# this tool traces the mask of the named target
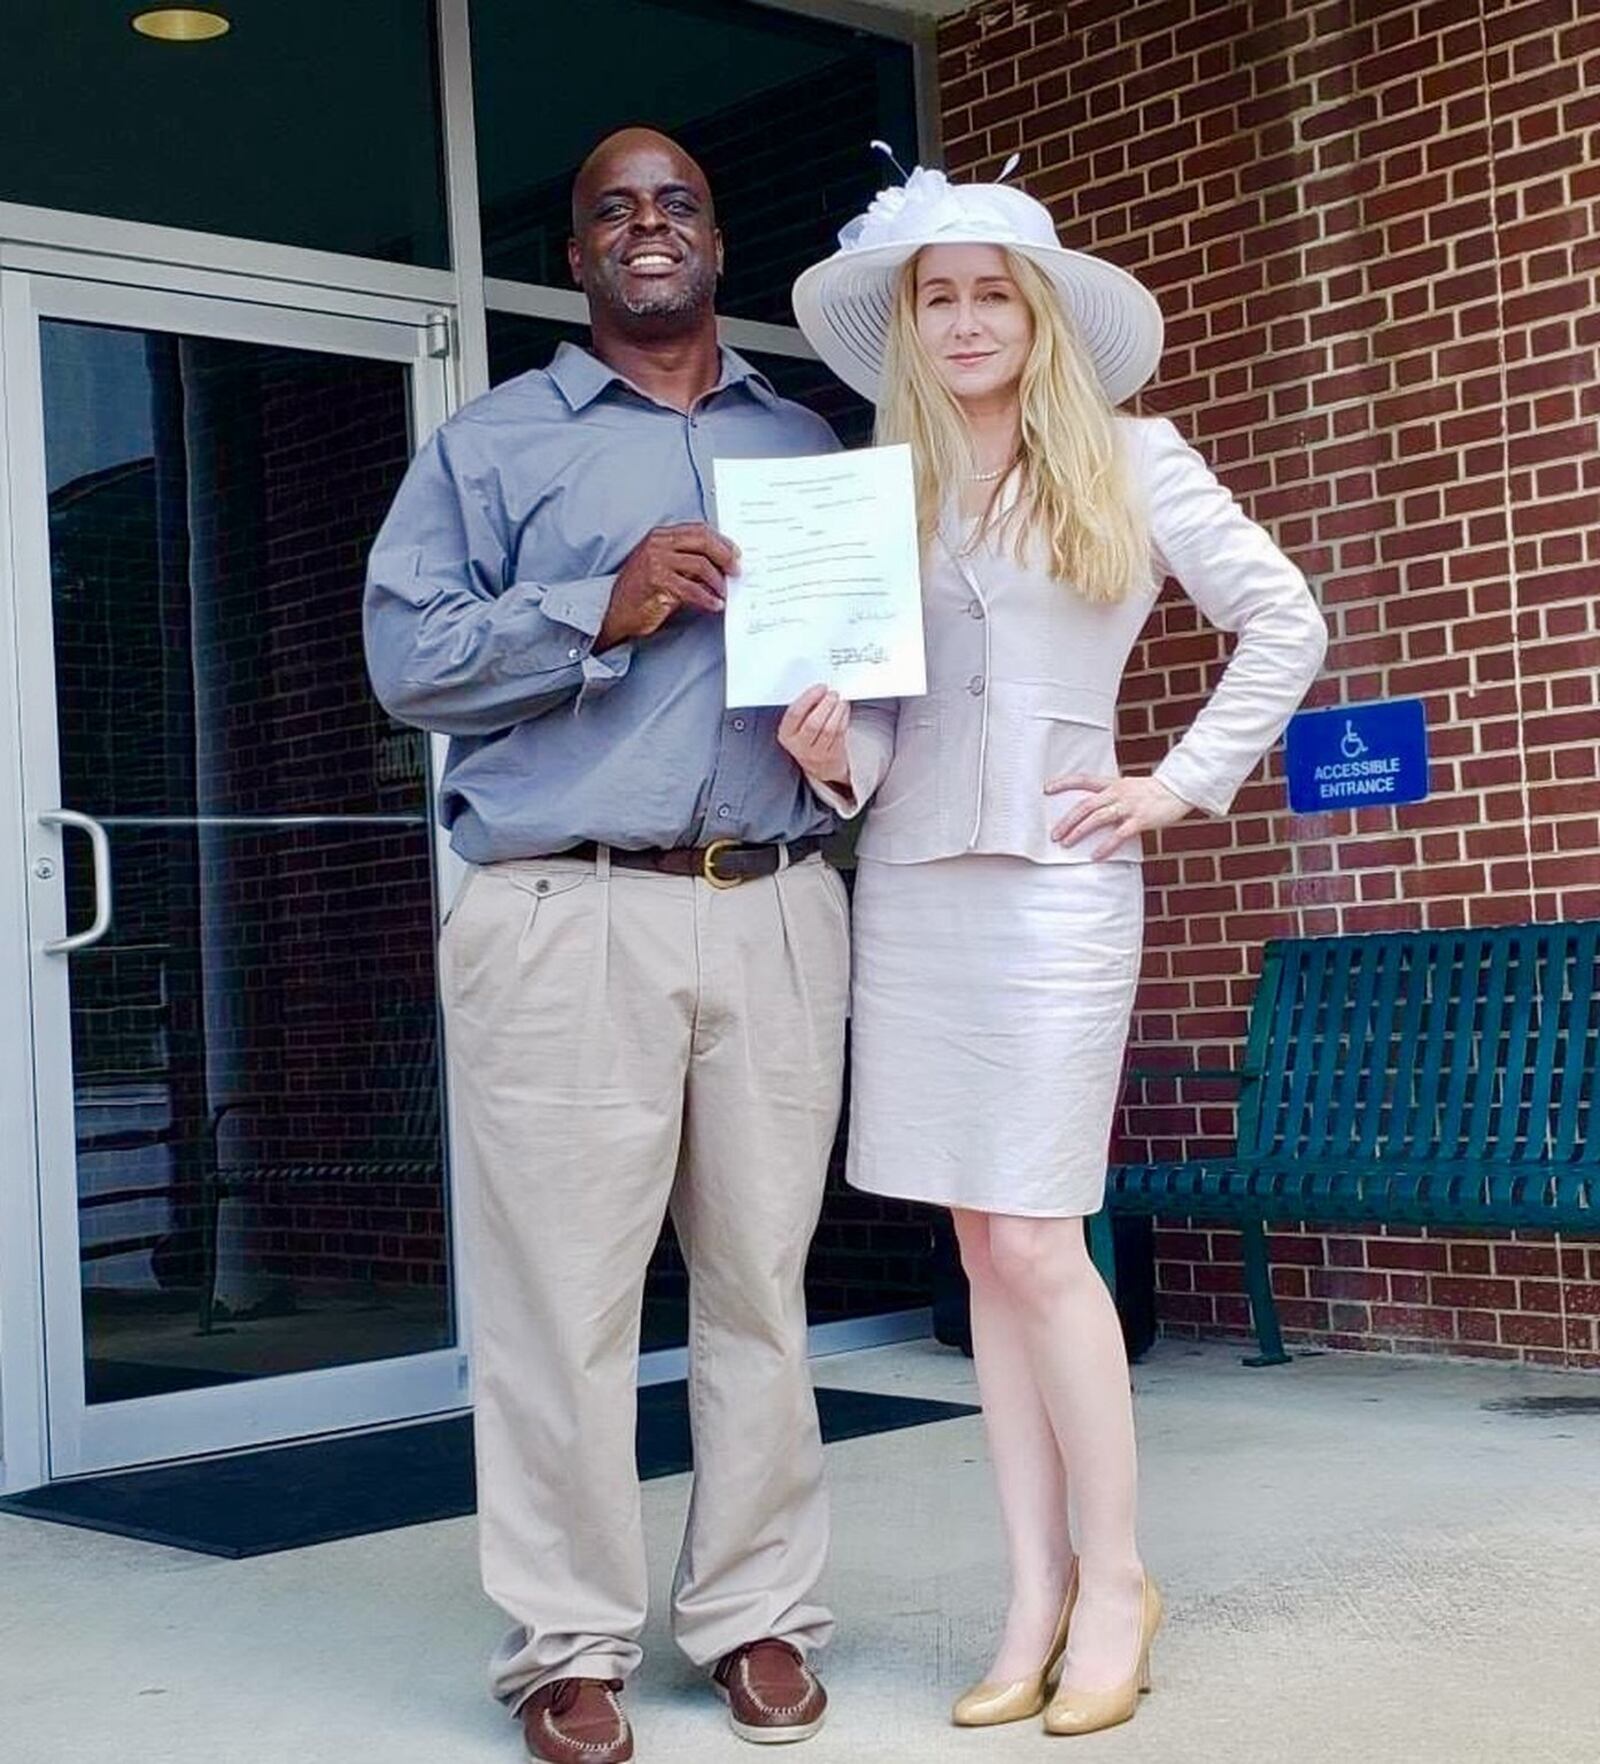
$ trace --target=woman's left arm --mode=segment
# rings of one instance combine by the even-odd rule
[[[1159,418],[1148,426],[1145,477],[1152,539],[1159,566],[1176,579],[1212,625],[1240,636],[1218,685],[1185,735],[1156,769],[1155,778],[1192,804],[1215,815],[1225,814],[1239,788],[1280,735],[1320,670],[1327,644],[1327,624],[1301,572],[1246,513],[1169,421]]]
[[[1082,800],[1054,831],[1065,840],[1108,826],[1115,836],[1094,853],[1103,856],[1136,832],[1177,821],[1192,805],[1216,816],[1226,813],[1237,791],[1281,733],[1321,667],[1327,643],[1327,625],[1301,572],[1245,512],[1168,419],[1143,422],[1142,478],[1157,569],[1176,578],[1210,623],[1240,637],[1222,677],[1189,729],[1149,777],[1106,781],[1093,799]],[[1057,788],[1086,788],[1088,780],[1056,780]]]

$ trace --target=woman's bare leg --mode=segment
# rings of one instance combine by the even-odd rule
[[[1071,1472],[1073,1535],[1077,1545],[1080,1580],[1064,1672],[1065,1683],[1088,1691],[1109,1688],[1129,1677],[1137,1661],[1143,1574],[1136,1538],[1136,1454],[1128,1367],[1116,1306],[1088,1254],[1081,1218],[1033,1218],[990,1215],[987,1249],[996,1284],[1004,1290],[1005,1355],[1024,1359]],[[999,1400],[1016,1401],[1008,1385]]]
[[[1038,1672],[1057,1625],[1071,1564],[1066,1468],[1033,1372],[1028,1339],[1017,1306],[995,1270],[989,1251],[990,1215],[956,1208],[953,1218],[970,1289],[974,1356],[1010,1569],[1011,1595],[1005,1630],[986,1679],[1002,1683]]]

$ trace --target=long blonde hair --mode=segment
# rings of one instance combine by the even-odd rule
[[[1117,602],[1149,574],[1148,530],[1144,512],[1135,500],[1116,415],[1046,276],[1025,257],[1004,250],[1007,269],[1033,317],[1033,338],[1019,385],[1021,440],[1014,477],[1019,491],[1007,514],[996,514],[1005,480],[997,485],[983,522],[1001,532],[1018,559],[1035,536],[1046,542],[1051,575],[1092,602]],[[911,446],[923,543],[931,541],[945,502],[976,468],[970,432],[958,402],[939,379],[916,325],[916,264],[915,257],[901,271],[892,304],[875,438],[878,444],[905,442]]]

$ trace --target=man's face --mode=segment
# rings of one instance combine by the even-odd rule
[[[585,170],[574,193],[574,237],[568,247],[572,275],[591,300],[626,328],[660,330],[659,321],[700,317],[711,308],[722,263],[722,247],[706,182],[694,162],[666,143],[623,141],[602,151]]]

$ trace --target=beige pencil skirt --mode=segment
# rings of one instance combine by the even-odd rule
[[[861,860],[854,894],[851,1103],[848,1181],[865,1192],[991,1212],[1037,1216],[1081,1216],[1098,1212],[1103,1200],[1110,1134],[1140,963],[1143,922],[1142,870],[1136,861],[1044,865],[1013,856],[970,854],[936,861],[900,864]]]

